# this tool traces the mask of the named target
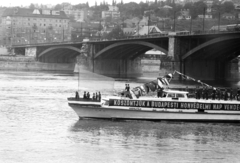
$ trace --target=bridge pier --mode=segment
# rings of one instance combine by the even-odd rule
[[[129,77],[137,77],[141,76],[142,72],[141,67],[141,60],[137,59],[133,60],[119,59],[120,60],[112,59],[95,59],[94,62],[94,71],[95,73],[113,77],[118,77],[122,78]]]
[[[168,54],[167,59],[163,60],[161,60],[161,69],[165,68],[166,73],[171,73],[175,71],[183,72],[183,62],[181,61],[179,53],[180,53],[180,48],[178,39],[173,36],[170,36],[169,38],[168,45],[169,43],[168,50]],[[180,79],[180,75],[179,77],[178,81]]]
[[[204,80],[223,80],[224,78],[225,71],[224,64],[214,60],[195,59],[190,58],[192,57],[185,58],[187,59],[182,59],[182,56],[188,52],[188,50],[189,42],[185,42],[180,40],[179,38],[175,37],[171,36],[173,37],[169,37],[169,43],[168,56],[171,58],[172,62],[172,66],[168,70],[172,71],[176,70],[182,73],[197,79]],[[178,80],[182,80],[182,79],[181,75],[180,77],[179,75]]]

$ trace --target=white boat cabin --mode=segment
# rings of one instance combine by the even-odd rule
[[[163,98],[174,98],[179,99],[179,98],[183,99],[187,99],[188,97],[188,92],[184,91],[174,90],[163,90]]]

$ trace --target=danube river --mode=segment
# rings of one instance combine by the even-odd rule
[[[5,163],[68,163],[171,163],[180,162],[184,163],[213,162],[223,163],[230,162],[240,162],[240,124],[197,123],[163,122],[125,121],[79,120],[76,114],[67,104],[67,97],[73,96],[78,87],[78,77],[71,74],[39,72],[13,72],[8,71],[0,73],[0,162]],[[125,87],[125,81],[117,81],[113,84],[115,89],[120,89]],[[79,88],[84,91],[84,82]],[[137,84],[130,82],[130,86]],[[101,86],[97,88],[101,90]]]

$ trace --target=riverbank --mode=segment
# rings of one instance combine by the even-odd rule
[[[18,70],[31,71],[66,71],[73,72],[75,64],[73,63],[45,63],[36,61],[35,58],[31,57],[22,56],[14,55],[10,55],[6,56],[2,55],[0,57],[0,70],[13,70],[20,71]]]

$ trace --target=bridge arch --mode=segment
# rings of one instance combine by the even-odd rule
[[[115,48],[120,46],[133,45],[140,47],[140,46],[144,48],[144,47],[147,48],[145,47],[153,48],[160,51],[165,52],[163,53],[168,54],[168,51],[165,49],[155,44],[149,42],[141,41],[132,41],[130,42],[123,42],[115,43],[106,47],[98,52],[96,54],[94,58],[96,58],[103,54],[104,53]]]
[[[181,57],[182,59],[183,60],[195,53],[200,50],[213,44],[224,41],[235,39],[239,39],[240,37],[238,36],[226,36],[222,37],[216,38],[215,39],[208,41],[196,47],[189,51],[184,55]]]
[[[69,49],[79,53],[82,51],[80,49],[72,46],[54,46],[56,47],[51,47],[41,52],[38,56],[38,57],[42,57],[43,56],[47,53],[54,50],[61,49]]]

